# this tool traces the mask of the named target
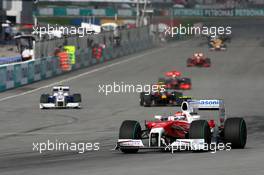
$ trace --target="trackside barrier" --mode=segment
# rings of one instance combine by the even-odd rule
[[[15,88],[38,81],[39,81],[66,73],[64,72],[61,67],[60,57],[53,56],[49,56],[34,60],[26,61],[22,63],[17,63],[6,65],[0,65],[0,92],[10,89]],[[123,41],[120,46],[114,46],[111,44],[107,45],[102,51],[102,57],[99,59],[93,58],[92,53],[92,48],[90,48],[85,45],[80,44],[80,47],[76,47],[75,54],[75,64],[71,65],[72,67],[71,71],[77,70],[83,68],[91,66],[95,64],[99,64],[116,58],[134,53],[154,47],[155,43],[153,37],[147,29],[143,29],[144,31],[137,30],[131,31],[131,36],[131,38]],[[134,40],[132,37],[135,37]]]
[[[68,7],[70,8],[58,7],[39,7],[37,10],[37,15],[42,16],[102,16],[113,17],[116,15],[120,16],[127,17],[135,16],[136,14],[135,10],[125,9],[116,9],[112,8],[100,9],[96,9],[78,8],[74,8]]]

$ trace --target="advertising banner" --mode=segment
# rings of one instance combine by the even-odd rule
[[[39,58],[38,60],[34,61],[34,81],[38,81],[41,80],[41,62]]]
[[[227,16],[232,17],[236,16],[245,17],[260,16],[264,16],[264,9],[180,9],[174,8],[173,11],[173,15],[176,16],[194,16],[213,17],[223,17]]]
[[[6,88],[6,67],[0,67],[0,91],[4,91]]]
[[[6,89],[14,88],[15,87],[14,80],[15,75],[14,70],[14,66],[12,65],[10,65],[6,67]]]
[[[53,66],[55,65],[52,65],[52,59],[53,58],[50,57],[46,58],[46,78],[52,77],[53,73]]]
[[[174,9],[173,11],[173,15],[176,16],[204,16],[203,9]]]
[[[34,80],[34,61],[30,61],[29,63],[28,61],[28,78],[27,79],[28,83],[32,83]]]
[[[47,59],[46,58],[42,58],[41,61],[41,79],[45,79],[46,78],[46,74],[47,68],[46,69],[47,65],[46,67],[47,63]]]
[[[22,77],[21,66],[20,64],[12,66],[14,67],[14,79],[13,82],[14,80],[14,85],[15,87],[19,87],[21,84]]]
[[[28,63],[23,63],[25,64],[21,64],[21,85],[24,85],[28,83]]]
[[[264,16],[264,9],[236,9],[235,12],[235,16]]]
[[[215,17],[230,16],[234,16],[234,10],[232,9],[204,9],[203,12],[203,16]]]

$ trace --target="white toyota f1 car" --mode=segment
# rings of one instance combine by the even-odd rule
[[[189,148],[194,151],[201,150],[205,151],[208,147],[208,145],[212,146],[221,143],[226,148],[245,148],[247,137],[247,130],[245,120],[242,118],[226,118],[224,104],[223,100],[212,99],[214,100],[189,100],[182,103],[181,111],[169,116],[155,116],[156,120],[152,121],[145,121],[145,129],[141,129],[140,123],[133,120],[127,120],[122,123],[119,132],[119,138],[115,149],[120,150],[125,153],[136,153],[140,149],[180,150],[178,148],[186,148],[190,150]],[[198,110],[216,110],[218,114],[212,115],[214,119],[206,120],[201,119],[200,115],[197,114]]]
[[[46,94],[42,94],[40,98],[40,109],[60,108],[81,108],[81,104],[80,106],[81,100],[81,95],[79,94],[75,94],[71,95],[70,92],[70,88],[67,86],[54,86],[53,89],[52,95]]]

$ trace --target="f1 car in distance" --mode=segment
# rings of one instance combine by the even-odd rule
[[[183,90],[190,90],[192,86],[191,80],[190,78],[182,77],[181,76],[181,72],[177,71],[168,71],[170,72],[166,72],[165,75],[167,77],[161,78],[159,78],[158,82],[160,83],[164,83],[168,89]]]
[[[164,88],[163,90],[159,89],[158,91],[154,92],[141,92],[140,95],[140,105],[145,107],[156,106],[166,105],[177,106],[181,106],[182,102],[187,100],[192,98],[188,96],[183,96],[182,92],[179,92],[175,90],[171,89]]]
[[[187,67],[195,67],[193,66],[202,67],[209,67],[211,66],[211,62],[210,58],[205,57],[203,53],[194,53],[192,57],[187,59]]]
[[[243,118],[226,118],[223,100],[191,100],[182,103],[181,111],[169,116],[155,116],[156,120],[152,121],[145,121],[145,129],[142,129],[139,122],[132,120],[125,120],[121,125],[119,132],[119,137],[115,149],[127,153],[135,153],[142,149],[147,149],[170,150],[180,146],[186,147],[188,146],[196,149],[193,151],[207,151],[204,146],[207,145],[223,143],[226,147],[228,143],[230,148],[238,148],[240,149],[245,147],[247,139],[247,130],[246,123]],[[197,112],[199,110],[216,110],[220,114],[212,120],[203,120]]]
[[[209,49],[212,51],[219,51],[226,50],[226,45],[225,45],[223,40],[217,36],[217,37],[212,38],[209,42]]]
[[[53,88],[52,95],[46,94],[42,94],[40,98],[40,109],[59,108],[80,108],[81,106],[81,94],[75,94],[71,95],[70,92],[70,88],[67,86],[54,86]]]
[[[211,34],[208,35],[202,35],[205,36],[207,39],[208,43],[214,39],[218,37],[220,39],[225,43],[226,42],[231,43],[232,35],[230,34],[223,34],[219,35],[221,34],[214,36]]]

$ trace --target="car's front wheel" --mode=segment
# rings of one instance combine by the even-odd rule
[[[48,103],[49,101],[49,94],[42,94],[40,98],[40,103]]]
[[[141,127],[139,122],[132,120],[125,120],[121,125],[120,129],[119,130],[119,139],[141,139]],[[121,148],[120,150],[124,153],[137,153],[139,149],[137,148]]]
[[[197,121],[193,121],[190,126],[189,133],[189,138],[192,139],[204,139],[205,143],[210,144],[211,142],[211,133],[209,125],[207,121],[205,120],[195,120]]]

